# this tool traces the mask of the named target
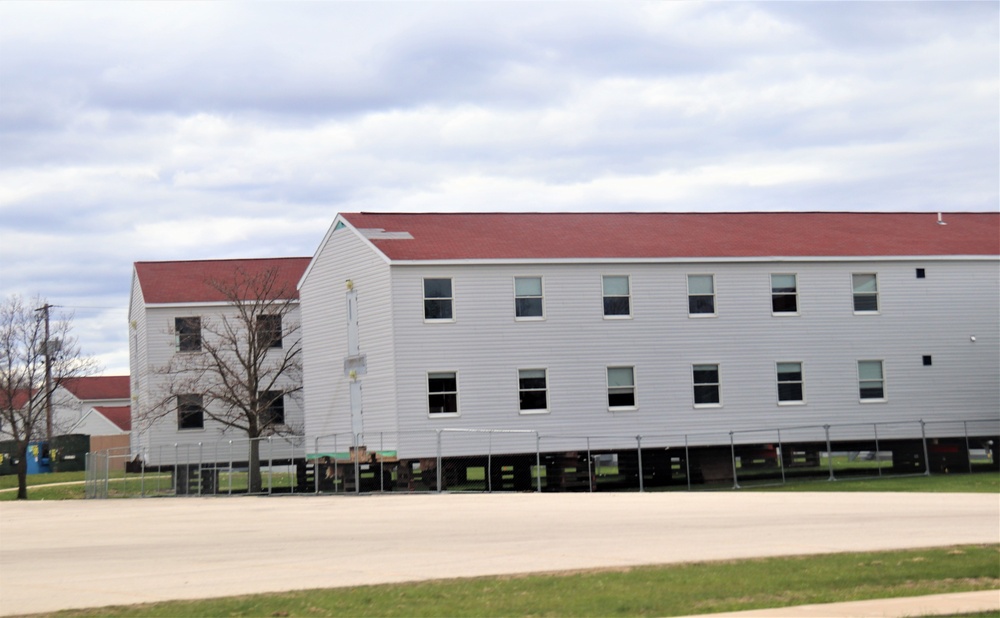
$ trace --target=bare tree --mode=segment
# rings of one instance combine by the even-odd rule
[[[261,492],[260,438],[275,435],[301,435],[303,429],[287,422],[283,414],[285,397],[297,397],[302,388],[300,325],[293,315],[297,305],[297,292],[284,283],[276,268],[256,271],[237,267],[231,279],[206,282],[225,298],[228,308],[214,315],[179,320],[174,330],[179,352],[165,365],[153,370],[165,379],[160,393],[152,406],[135,416],[145,426],[176,412],[180,427],[190,418],[210,419],[228,430],[236,430],[248,437],[248,486],[251,493]]]
[[[0,307],[0,421],[2,433],[11,436],[16,443],[18,484],[18,499],[27,499],[27,459],[30,442],[50,438],[53,430],[47,402],[51,402],[51,396],[64,380],[97,372],[98,364],[94,358],[81,356],[76,340],[71,334],[72,314],[60,314],[53,321],[48,313],[51,306],[43,299],[36,298],[28,305],[19,294],[4,298]]]

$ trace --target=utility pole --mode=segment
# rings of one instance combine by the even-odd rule
[[[53,427],[52,428],[51,373],[51,366],[50,357],[52,353],[53,346],[50,340],[50,315],[49,311],[53,306],[47,303],[43,306],[35,311],[43,311],[43,318],[45,322],[45,328],[43,348],[45,359],[45,381],[44,385],[45,391],[46,419],[46,438],[47,442],[46,449],[51,444]]]

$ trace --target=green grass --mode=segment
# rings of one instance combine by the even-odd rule
[[[1000,493],[1000,472],[981,472],[970,474],[939,474],[928,476],[889,477],[860,479],[847,477],[834,481],[822,480],[800,481],[783,485],[752,487],[745,490],[760,491],[794,491],[803,492],[826,491],[849,492],[914,492],[943,493]]]
[[[44,485],[54,483],[83,481],[85,477],[85,471],[78,471],[76,472],[62,472],[28,475],[26,479],[29,487],[36,485]],[[18,478],[16,474],[0,476],[0,489],[15,488],[18,486]]]
[[[59,612],[58,616],[415,616],[669,616],[990,589],[1000,587],[1000,545],[979,545],[902,551],[833,554],[817,556],[745,560],[523,576],[490,577],[267,594],[194,601],[182,601]]]

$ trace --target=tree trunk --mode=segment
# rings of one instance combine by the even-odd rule
[[[17,466],[18,484],[17,500],[27,500],[27,465],[28,441],[17,443],[18,462]]]
[[[261,493],[262,489],[262,485],[260,455],[260,442],[259,438],[251,438],[249,448],[248,475],[248,492],[252,494]]]

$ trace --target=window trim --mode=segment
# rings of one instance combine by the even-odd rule
[[[720,408],[724,407],[723,399],[722,380],[721,376],[722,372],[721,363],[717,362],[696,362],[691,364],[692,371],[691,375],[692,379],[692,400],[693,408],[698,409],[705,409]],[[715,366],[717,374],[717,382],[711,383],[699,383],[702,385],[713,385],[717,386],[718,396],[718,401],[714,403],[697,403],[695,393],[695,388],[700,384],[695,381],[695,367],[699,366]]]
[[[880,289],[878,272],[851,272],[852,305],[853,315],[877,315],[881,313],[882,305],[880,295]],[[875,285],[875,292],[860,292],[855,291],[854,276],[870,275],[874,277]],[[857,298],[859,294],[867,296],[874,296],[876,305],[875,310],[857,310],[856,305]]]
[[[638,410],[639,407],[638,398],[637,377],[636,366],[633,364],[617,364],[613,365],[607,365],[605,369],[606,386],[605,391],[605,401],[609,412],[631,411]],[[609,400],[611,392],[609,369],[630,369],[632,374],[632,381],[631,386],[633,404],[626,406],[612,406]]]
[[[461,416],[459,380],[459,374],[458,370],[434,370],[432,371],[427,371],[425,377],[425,400],[426,412],[429,418],[453,418]],[[454,374],[455,378],[455,412],[431,412],[430,399],[431,394],[430,387],[430,379],[432,374]],[[447,391],[441,391],[442,394]]]
[[[887,392],[887,379],[884,359],[859,359],[856,364],[857,378],[857,383],[859,402],[863,404],[874,403],[883,403],[888,401]],[[861,389],[862,379],[861,374],[861,363],[875,363],[879,363],[881,378],[880,380],[881,384],[882,396],[878,398],[863,398],[861,395]],[[864,380],[867,382],[874,382],[874,380]]]
[[[549,384],[549,375],[547,367],[521,367],[516,370],[518,401],[518,409],[519,415],[528,415],[551,414],[551,404]],[[521,371],[540,371],[544,372],[545,386],[544,390],[545,396],[546,408],[521,409],[520,405],[520,400],[521,394],[524,389],[521,388]],[[529,391],[535,392],[542,389],[526,389]]]
[[[514,317],[515,321],[544,321],[546,318],[545,305],[545,284],[543,275],[515,275],[513,278],[514,306]],[[537,316],[517,316],[517,301],[521,298],[530,299],[535,298],[539,299],[541,306],[541,315]],[[541,290],[541,296],[519,296],[517,293],[517,279],[538,279]]]
[[[770,273],[769,279],[771,290],[771,314],[775,317],[792,317],[800,315],[800,308],[798,294],[798,278],[797,273],[787,272],[778,272],[776,273]],[[794,277],[794,292],[790,293],[775,293],[774,278],[776,276],[789,276]],[[794,298],[795,304],[795,311],[774,311],[774,301],[776,296],[790,296]]]
[[[718,310],[717,287],[715,279],[715,273],[696,272],[694,273],[687,273],[685,278],[686,282],[687,298],[687,313],[689,318],[697,319],[718,317]],[[692,296],[710,296],[712,299],[712,308],[714,310],[710,313],[691,313],[690,302]],[[702,294],[692,294],[690,285],[691,281],[691,277],[711,277],[712,291],[710,295]]]
[[[805,370],[803,361],[793,360],[785,360],[781,361],[775,361],[775,371],[776,401],[778,406],[797,406],[806,405],[807,401],[805,387]],[[782,382],[780,379],[779,365],[784,364],[794,364],[799,364],[799,370],[800,378],[797,382],[791,381]],[[784,401],[780,397],[780,387],[782,383],[789,384],[799,383],[801,391],[801,399]]]
[[[601,281],[602,315],[604,320],[627,320],[633,318],[632,287],[630,274],[601,274]],[[610,296],[605,293],[604,284],[606,278],[625,278],[628,289],[628,294],[624,296],[618,295],[612,295]],[[628,302],[628,314],[607,314],[604,305],[606,298],[626,298]]]
[[[421,277],[422,314],[424,323],[453,323],[457,321],[457,316],[455,298],[455,282],[454,277],[448,276],[428,276],[426,277]],[[451,318],[427,318],[426,300],[442,300],[446,299],[450,302],[451,310]],[[430,298],[426,296],[426,280],[449,280],[451,289],[451,297],[432,297]]]

